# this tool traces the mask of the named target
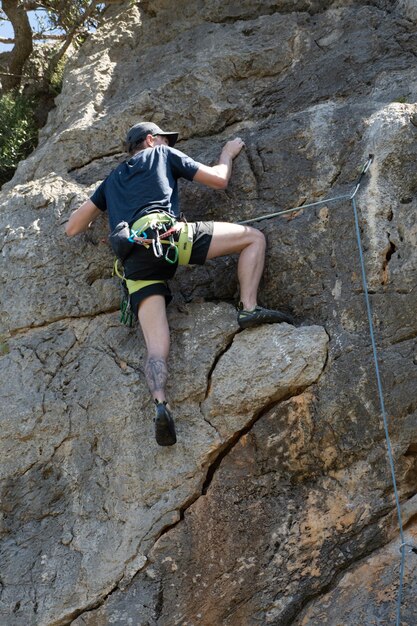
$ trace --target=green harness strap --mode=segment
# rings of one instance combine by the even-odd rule
[[[166,283],[162,280],[134,280],[126,279],[119,269],[119,259],[116,258],[114,264],[113,275],[116,275],[126,284],[129,294],[132,294],[149,285],[157,283]]]
[[[187,222],[183,222],[178,241],[174,243],[178,250],[178,265],[188,265],[191,256],[193,241],[193,230]],[[164,213],[156,213],[148,215],[142,217],[132,225],[131,230],[136,233],[140,233],[146,230],[154,222],[172,225],[174,225],[178,222],[174,218]],[[161,239],[161,243],[167,245],[172,245],[170,241]],[[150,241],[149,244],[144,243],[145,247],[148,247],[151,243]],[[163,281],[150,281],[153,282],[165,282]],[[133,291],[136,291],[142,287],[139,287]],[[129,281],[133,283],[138,281]]]
[[[160,283],[165,284],[165,280],[133,280],[125,278],[123,268],[119,270],[119,259],[116,257],[113,270],[113,275],[117,275],[121,281],[122,289],[124,293],[121,303],[121,312],[120,321],[128,326],[132,326],[134,322],[133,312],[131,306],[130,296],[147,286]],[[193,230],[187,222],[182,224],[181,231],[177,242],[167,241],[160,242],[175,246],[178,253],[178,265],[187,265],[190,259],[193,245]],[[136,230],[136,233],[141,233],[149,227],[151,222],[148,215],[133,223],[132,230]],[[168,224],[171,226],[177,222],[164,214],[158,214],[153,216],[154,220]]]
[[[161,212],[153,212],[145,215],[141,217],[133,223],[131,229],[137,231],[142,231],[147,229],[152,223],[156,222],[165,224],[167,223],[172,224],[176,222],[175,218],[167,213]]]
[[[165,284],[165,281],[161,280],[133,280],[125,279],[126,285],[131,296],[134,293],[147,286],[159,283]]]
[[[174,244],[178,247],[178,265],[188,265],[191,256],[193,240],[193,230],[188,223],[184,223],[181,230],[178,241]],[[157,283],[165,283],[165,280],[134,280],[126,279],[122,270],[119,269],[119,260],[115,258],[113,273],[119,277],[126,284],[129,294],[132,294],[149,285]],[[146,216],[133,224],[132,228],[136,230],[143,229],[143,225],[149,224],[149,218]],[[161,243],[170,243],[164,241]]]

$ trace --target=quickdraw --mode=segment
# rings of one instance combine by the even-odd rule
[[[113,268],[113,275],[119,276],[121,283],[121,290],[120,313],[120,322],[130,327],[134,326],[135,319],[131,304],[131,299],[130,295],[124,274],[120,272],[118,265],[119,261],[116,257]]]
[[[133,327],[135,319],[131,305],[131,299],[125,282],[122,280],[122,294],[120,306],[120,322],[130,327]]]

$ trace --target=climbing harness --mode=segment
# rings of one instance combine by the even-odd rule
[[[109,241],[116,256],[113,268],[113,274],[119,277],[121,281],[121,288],[120,321],[131,327],[136,322],[131,302],[131,295],[141,289],[150,285],[166,282],[162,280],[131,280],[126,278],[123,265],[133,251],[136,245],[143,246],[147,249],[151,248],[156,259],[162,259],[171,265],[188,265],[191,256],[193,240],[193,232],[191,226],[185,221],[178,222],[172,215],[160,210],[148,213],[140,218],[130,227],[127,222],[120,222],[109,236]]]
[[[362,181],[370,166],[374,157],[370,154],[367,161],[364,165],[353,190],[350,194],[343,195],[269,214],[238,222],[240,224],[247,224],[263,220],[313,207],[346,200],[350,200],[353,209],[355,228],[363,286],[371,342],[381,414],[383,423],[392,481],[398,520],[401,543],[400,547],[401,555],[399,588],[397,601],[396,626],[401,626],[401,609],[403,588],[406,548],[410,548],[409,552],[417,554],[417,546],[406,542],[402,520],[401,509],[397,485],[394,460],[392,450],[392,446],[388,428],[388,420],[386,411],[379,367],[379,362],[375,338],[372,312],[369,295],[358,214],[355,197],[359,191]]]
[[[154,254],[156,258],[160,258],[164,257],[167,262],[173,264],[177,262],[179,255],[177,244],[174,238],[175,234],[182,230],[184,223],[175,221],[177,220],[167,213],[158,211],[157,213],[150,213],[136,221],[132,226],[129,238],[129,242],[136,244],[143,245],[147,248],[151,245]],[[162,243],[168,246],[164,252]]]
[[[169,263],[174,265],[177,261],[181,265],[186,265],[189,261],[191,255],[193,238],[191,226],[185,221],[177,221],[173,216],[161,211],[150,213],[140,218],[132,225],[128,239],[133,247],[135,244],[142,245],[146,248],[152,247],[153,252],[156,258],[163,258]],[[164,253],[163,245],[167,246]]]

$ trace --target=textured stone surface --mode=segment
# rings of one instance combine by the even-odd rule
[[[316,447],[314,434],[317,418],[314,393],[307,391],[268,411],[222,460],[203,496],[185,511],[184,519],[159,539],[149,556],[147,567],[134,580],[126,593],[116,592],[100,609],[82,617],[75,624],[94,626],[116,618],[121,625],[140,615],[146,624],[221,624],[236,626],[243,624],[372,624],[371,616],[383,623],[395,613],[395,601],[398,583],[398,541],[347,573],[330,597],[325,593],[299,621],[294,621],[299,611],[310,598],[318,596],[352,564],[387,539],[392,520],[386,514],[386,506],[379,494],[379,466],[370,453],[367,458],[344,469],[323,474],[320,470],[321,456],[328,460],[329,449],[324,453]],[[412,598],[415,585],[412,577],[415,566],[412,555],[408,563],[405,591],[407,624],[413,624],[416,613]],[[144,588],[152,588],[151,605],[141,606],[137,599]],[[415,512],[415,503],[404,514],[404,521],[411,521]],[[360,606],[355,585],[361,586]],[[414,535],[410,529],[407,541],[413,541]],[[376,604],[383,598],[384,602],[379,609]],[[126,612],[126,594],[130,599]],[[368,599],[372,604],[362,609]],[[340,452],[334,447],[334,456]]]
[[[150,406],[143,378],[144,349],[141,335],[118,325],[118,287],[112,276],[104,215],[85,235],[69,240],[62,231],[67,217],[122,157],[121,142],[129,126],[143,117],[180,131],[179,147],[201,162],[214,162],[224,141],[239,134],[246,142],[226,193],[183,183],[180,198],[188,218],[240,220],[350,192],[369,153],[375,156],[357,199],[380,362],[400,496],[413,537],[417,469],[416,242],[417,72],[414,58],[417,47],[415,3],[408,0],[300,0],[211,0],[204,2],[159,0],[111,5],[103,27],[72,57],[57,104],[41,134],[39,147],[0,193],[0,309],[1,525],[0,620],[5,626],[104,625],[253,625],[391,623],[396,599],[399,555],[393,496],[376,388],[350,202],[331,202],[257,224],[268,239],[267,261],[260,292],[261,303],[294,312],[298,327],[274,326],[239,333],[231,303],[237,299],[236,258],[212,260],[203,267],[181,268],[173,282],[175,299],[169,315],[173,336],[169,393],[178,422],[179,442],[174,450],[161,450],[153,443]],[[417,622],[412,602],[414,554],[408,555],[403,623]]]
[[[190,305],[181,313],[172,311],[173,349],[170,363],[172,374],[170,393],[177,418],[178,442],[175,448],[159,449],[153,438],[151,417],[152,407],[143,377],[144,347],[136,332],[121,327],[115,314],[76,320],[67,319],[23,334],[10,341],[8,354],[0,360],[2,384],[0,388],[2,414],[2,497],[3,509],[2,582],[4,587],[0,602],[0,615],[10,624],[28,623],[32,624],[65,623],[79,608],[92,606],[117,585],[124,587],[147,561],[146,551],[161,531],[179,519],[180,509],[199,495],[209,465],[224,444],[236,434],[236,421],[225,422],[219,435],[200,410],[201,401],[206,397],[210,371],[222,365],[223,354],[237,329],[234,310],[228,305],[207,304]],[[327,334],[315,327],[304,330],[305,356],[307,360],[308,337],[319,346],[316,357],[310,361],[310,377],[306,378],[301,368],[286,379],[286,391],[311,384],[321,374],[326,356]],[[253,348],[250,331],[239,335],[238,358],[247,363],[247,374],[255,375],[257,363],[251,359]],[[277,371],[283,370],[287,359],[300,359],[300,340],[293,330],[284,350],[276,358]],[[260,403],[241,414],[239,428],[247,426],[261,407]],[[268,337],[274,337],[274,329],[264,328],[257,331],[260,343]],[[250,405],[252,394],[250,387],[240,392],[242,404]],[[45,586],[53,583],[55,593],[50,597]],[[194,376],[184,363],[184,354],[192,365]],[[269,396],[263,396],[264,405],[270,402]]]
[[[398,556],[400,549],[399,541],[395,541],[359,563],[341,578],[336,588],[325,595],[317,601],[313,601],[309,607],[297,622],[297,626],[318,626],[324,624],[342,624],[348,626],[355,626],[359,624],[366,624],[370,626],[378,626],[389,623],[396,623],[396,604],[399,589]],[[401,612],[401,623],[409,625],[414,624],[417,618],[417,610],[415,604],[417,558],[407,549],[408,553],[404,570],[404,577]],[[415,522],[409,529],[405,540],[415,545],[417,537]]]
[[[257,415],[264,409],[266,404],[272,404],[289,395],[294,395],[299,387],[307,387],[317,380],[321,370],[321,365],[326,361],[328,337],[321,327],[312,327],[296,329],[286,323],[268,328],[262,327],[250,330],[235,337],[232,345],[217,365],[211,377],[211,383],[206,400],[202,405],[203,414],[222,436],[233,428],[237,433],[244,426],[248,415]],[[242,353],[242,346],[246,346],[246,359]],[[295,387],[292,381],[297,381]]]

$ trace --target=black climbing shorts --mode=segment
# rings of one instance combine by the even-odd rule
[[[189,224],[193,229],[193,242],[191,255],[189,263],[191,265],[197,264],[198,265],[202,265],[205,263],[212,238],[213,234],[213,221],[201,221]]]
[[[141,302],[151,295],[164,295],[167,306],[172,299],[171,291],[166,281],[174,276],[179,263],[170,264],[164,259],[156,258],[151,247],[136,246],[134,253],[125,265],[126,280],[130,295],[133,312],[137,316],[138,309]],[[192,230],[192,247],[190,259],[187,265],[203,265],[206,260],[213,234],[213,221],[201,221],[187,224]]]

